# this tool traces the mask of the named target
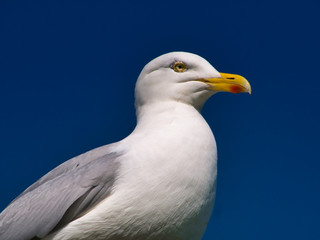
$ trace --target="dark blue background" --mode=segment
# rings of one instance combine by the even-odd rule
[[[319,102],[320,81],[319,76],[319,8],[314,1],[207,1],[62,1],[2,1],[0,3],[0,162],[0,209],[5,208],[10,201],[41,176],[65,160],[96,147],[122,139],[132,131],[135,125],[135,112],[133,104],[135,81],[143,66],[152,59],[164,53],[177,50],[196,53],[205,58],[219,71],[241,74],[249,80],[253,90],[252,95],[242,94],[219,93],[208,101],[202,112],[214,131],[219,149],[219,171],[217,196],[214,213],[204,239],[253,239],[320,239],[319,220],[320,213]]]

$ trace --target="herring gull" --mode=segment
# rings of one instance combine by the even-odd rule
[[[247,80],[238,75],[220,73],[204,59],[194,54],[183,52],[172,52],[161,56],[148,63],[143,69],[137,81],[135,91],[135,101],[137,124],[133,132],[121,141],[100,147],[66,161],[45,175],[19,195],[0,215],[0,240],[28,240],[33,239],[56,240],[86,239],[105,240],[198,240],[202,238],[210,217],[215,198],[217,169],[217,153],[215,140],[212,131],[200,113],[201,109],[208,98],[218,92],[251,92],[251,87]]]

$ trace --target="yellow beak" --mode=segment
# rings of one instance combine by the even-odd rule
[[[235,93],[246,92],[250,94],[251,94],[251,87],[248,81],[243,77],[239,75],[223,73],[220,73],[221,77],[219,78],[213,78],[199,79],[197,80],[205,83],[209,85],[208,89],[218,92],[230,92]]]

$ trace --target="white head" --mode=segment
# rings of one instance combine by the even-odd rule
[[[221,74],[204,59],[197,55],[184,52],[172,52],[160,56],[148,63],[143,69],[136,84],[135,94],[136,102],[136,109],[143,105],[163,101],[179,101],[191,105],[200,110],[205,102],[210,96],[219,91],[242,92],[252,92],[249,83],[243,78],[237,75],[225,74]]]

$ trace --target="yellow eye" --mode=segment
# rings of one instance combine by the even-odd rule
[[[174,71],[179,72],[183,72],[187,69],[186,65],[182,62],[177,62],[175,63],[174,63],[173,67]]]

